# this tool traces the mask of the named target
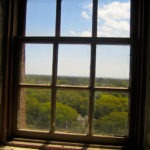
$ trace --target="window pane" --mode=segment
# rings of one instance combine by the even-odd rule
[[[61,35],[64,36],[91,36],[92,16],[92,0],[63,0],[62,3],[62,14],[61,18],[62,22],[61,23]]]
[[[123,136],[127,136],[128,134],[128,102],[129,104],[128,94],[124,93],[114,92],[116,93],[110,92],[96,92],[95,95],[95,100],[94,119],[94,134],[97,135],[110,135]]]
[[[129,37],[130,35],[130,0],[99,0],[98,7],[98,33],[97,31],[98,36],[103,37]]]
[[[51,91],[47,89],[42,89],[22,88],[20,91],[20,106],[18,119],[19,123],[19,129],[23,129],[40,130],[49,130],[50,126],[50,115],[51,95]]]
[[[62,84],[79,85],[88,85],[90,69],[90,46],[82,45],[75,45],[71,44],[73,45],[59,45],[58,70],[58,84]]]
[[[96,67],[96,86],[109,87],[128,87],[129,83],[129,79],[130,53],[130,46],[126,46],[122,45],[123,46],[107,45],[100,45],[102,46],[97,46],[97,50]]]
[[[29,36],[54,36],[55,32],[55,27],[56,5],[56,1],[54,0],[28,0],[27,3],[26,23],[26,35]]]
[[[82,134],[86,134],[87,133],[88,111],[88,92],[82,91],[75,91],[59,90],[58,92],[57,90],[57,94],[56,113],[56,131],[65,132],[78,133]]]
[[[44,44],[25,44],[25,50],[23,50],[22,55],[21,72],[21,81],[25,83],[36,84],[50,84],[51,80],[52,70],[52,45]]]

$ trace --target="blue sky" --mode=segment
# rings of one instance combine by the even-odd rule
[[[97,35],[100,37],[129,37],[130,31],[129,32],[130,9],[130,5],[129,0],[99,0],[98,15],[98,30]],[[91,18],[92,14],[92,4],[91,0],[62,0],[61,32],[61,36],[85,36],[90,37],[91,35],[92,22]],[[96,77],[129,78],[129,68],[130,46],[111,46],[113,45],[106,46],[102,46],[98,45],[97,48],[96,73]],[[56,5],[55,0],[28,0],[27,10],[26,33],[27,36],[54,36],[55,32],[55,17]],[[71,45],[60,45],[59,48],[58,75],[79,76],[89,76],[90,66],[90,45],[77,45],[73,44]],[[26,44],[26,74],[40,74],[51,75],[52,69],[52,44]]]

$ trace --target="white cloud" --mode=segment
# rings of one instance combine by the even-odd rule
[[[112,2],[112,3],[104,5],[101,7],[99,7],[98,12],[98,17],[104,20],[113,19],[114,21],[114,19],[116,20],[129,19],[130,11],[130,3],[128,2]]]
[[[104,37],[104,36],[108,37],[112,35],[113,31],[114,30],[110,27],[106,26],[101,26],[103,27],[99,27],[98,30],[98,36],[100,36]]]
[[[86,11],[82,11],[81,14],[82,17],[86,19],[90,19],[90,17]]]
[[[116,29],[122,30],[126,30],[126,32],[129,28],[129,23],[126,21],[124,21],[120,20],[122,21],[111,20],[107,20],[105,23],[106,26],[113,27],[111,28],[118,30]]]
[[[99,25],[98,28],[98,36],[103,36],[110,37],[108,36],[118,37],[116,36],[121,37],[125,37],[129,36],[129,22],[127,21],[122,21],[124,20],[119,21],[113,20],[109,20],[105,21],[103,25]]]
[[[85,32],[84,30],[81,34],[81,36],[86,37],[90,37],[91,36],[91,32],[85,30]]]
[[[119,2],[116,0],[116,1],[108,3],[106,3],[103,5],[99,5],[98,10],[98,36],[105,37],[129,37],[130,31],[130,2]],[[92,4],[91,2],[85,5],[84,5],[81,15],[83,18],[91,21]],[[73,31],[69,31],[72,36],[83,36],[90,37],[92,33],[87,30],[83,30],[82,33],[77,32]]]
[[[87,3],[83,5],[83,9],[81,13],[81,16],[86,19],[92,19],[92,2],[88,2],[90,3]]]
[[[128,37],[129,35],[129,27],[130,9],[130,3],[128,2],[111,2],[113,3],[106,4],[98,8],[98,35],[104,37],[104,36],[119,37]]]
[[[72,36],[77,36],[86,37],[90,37],[91,36],[91,32],[86,30],[84,30],[84,31],[80,33],[73,30],[71,30],[69,32],[71,37]]]

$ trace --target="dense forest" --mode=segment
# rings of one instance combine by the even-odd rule
[[[93,134],[98,135],[115,135],[124,136],[128,134],[127,125],[128,127],[128,94],[120,92],[103,92],[97,91],[99,92],[95,92],[94,106],[93,121]],[[56,131],[65,132],[70,132],[75,133],[86,134],[88,130],[88,123],[89,101],[89,92],[80,90],[57,90],[56,95],[56,120],[55,124],[56,128]],[[51,89],[23,88],[21,93],[23,93],[26,100],[26,128],[31,129],[49,130],[50,126],[51,118],[50,112],[51,112]],[[116,79],[96,78],[96,86],[100,86],[105,87],[105,86],[112,87],[128,87],[128,80],[124,79]],[[66,77],[60,76],[62,77],[58,77],[57,84],[62,85],[89,85],[89,79],[85,77]],[[24,81],[25,83],[34,84],[50,84],[51,80],[50,76],[34,75],[27,75]],[[22,94],[20,97],[22,98]]]

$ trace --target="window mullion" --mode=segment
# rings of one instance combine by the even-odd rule
[[[92,44],[91,49],[91,59],[90,74],[90,89],[89,93],[90,91],[89,96],[89,135],[92,135],[93,121],[94,104],[94,92],[95,78],[95,64],[96,50],[96,45],[94,44]]]
[[[55,124],[56,112],[55,114],[56,110],[56,88],[57,78],[57,74],[58,58],[58,44],[59,43],[55,42],[53,48],[53,68],[52,72],[53,70],[52,75],[52,87],[51,102],[51,113],[50,111],[51,115],[51,131],[49,132],[53,133],[55,130]],[[60,32],[61,16],[61,0],[57,0],[56,9],[56,26],[55,35],[56,37],[60,37]]]
[[[92,37],[97,37],[97,22],[98,8],[98,0],[93,0],[93,6],[92,19]]]
[[[91,59],[90,74],[90,89],[89,93],[90,91],[89,96],[89,133],[87,134],[92,135],[93,124],[93,120],[94,104],[94,94],[95,78],[95,74],[96,58],[96,43],[93,39],[93,42],[91,46]],[[98,8],[97,10],[98,6],[98,0],[93,0],[93,8],[92,23],[92,38],[96,38],[97,36],[97,14]]]

